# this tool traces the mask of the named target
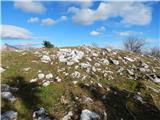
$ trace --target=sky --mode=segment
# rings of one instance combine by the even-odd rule
[[[2,45],[6,43],[11,45],[18,46],[27,47],[25,46],[34,47],[41,47],[44,40],[48,40],[56,46],[58,47],[67,46],[76,46],[85,44],[88,45],[93,43],[98,45],[101,47],[106,47],[123,48],[123,41],[127,39],[130,36],[135,36],[142,39],[146,39],[146,48],[151,48],[155,46],[160,48],[160,2],[156,1],[143,1],[139,2],[135,1],[130,2],[128,1],[122,2],[114,1],[93,1],[89,0],[81,1],[34,1],[30,0],[24,1],[1,1],[1,43]]]

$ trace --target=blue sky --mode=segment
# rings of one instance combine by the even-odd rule
[[[88,44],[97,43],[100,47],[111,46],[117,48],[123,48],[122,44],[125,39],[129,36],[137,36],[146,39],[147,43],[146,47],[160,46],[160,13],[159,15],[160,7],[160,2],[112,2],[90,1],[90,0],[83,2],[70,2],[64,1],[60,2],[50,1],[43,2],[37,1],[32,1],[28,0],[27,2],[11,1],[2,1],[1,4],[1,31],[1,38],[2,44],[7,43],[12,45],[29,46],[33,46],[40,47],[43,40],[47,40],[51,42],[56,46],[75,46],[84,44]]]

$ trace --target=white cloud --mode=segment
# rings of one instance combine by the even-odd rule
[[[51,18],[46,18],[41,20],[41,25],[48,26],[50,26],[54,24],[58,24],[56,23],[67,21],[68,17],[67,19],[67,16],[61,16],[61,17],[55,20]]]
[[[14,4],[15,8],[17,8],[21,9],[26,12],[37,13],[39,14],[42,13],[46,10],[42,3],[41,3],[37,1],[28,0],[26,1],[15,1]]]
[[[55,20],[50,18],[45,18],[47,19],[42,19],[41,21],[41,25],[48,26],[55,24],[57,22]]]
[[[105,27],[103,26],[99,27],[101,28],[97,28],[97,31],[102,32],[106,31],[105,30]]]
[[[61,16],[58,21],[66,21],[68,19],[67,16]]]
[[[123,31],[119,32],[114,32],[117,34],[121,36],[143,36],[145,34],[143,32],[131,31]]]
[[[94,30],[90,32],[90,35],[93,36],[98,36],[100,33],[97,31]]]
[[[32,46],[41,45],[43,43],[39,42],[26,42],[24,43],[25,42],[14,45],[16,46],[26,46],[24,47],[28,46]]]
[[[121,36],[129,36],[130,34],[130,32],[119,32],[118,34]]]
[[[32,17],[26,21],[29,23],[38,23],[39,22],[39,18],[37,17]]]
[[[89,34],[92,36],[97,36],[101,34],[105,31],[105,27],[103,26],[102,26],[98,28],[97,29],[90,32]]]
[[[33,39],[33,37],[31,33],[31,32],[24,28],[12,25],[1,25],[1,38],[4,39],[24,39],[22,40],[29,39]]]
[[[149,24],[152,18],[152,12],[151,8],[144,4],[145,3],[139,2],[101,2],[96,10],[88,8],[84,8],[70,7],[67,11],[74,14],[72,18],[74,22],[80,23],[84,25],[90,25],[97,21],[101,20],[102,21],[107,20],[112,17],[121,17],[122,19],[122,21],[120,22],[127,24],[144,25]]]

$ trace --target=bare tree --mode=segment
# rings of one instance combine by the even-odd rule
[[[159,47],[155,47],[151,49],[150,55],[151,55],[157,58],[160,58],[160,48]]]
[[[135,37],[129,36],[131,37],[126,38],[128,39],[124,41],[124,46],[126,50],[132,51],[137,53],[141,53],[142,47],[145,45],[145,41],[146,40],[142,39]]]

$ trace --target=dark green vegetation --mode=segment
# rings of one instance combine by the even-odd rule
[[[48,41],[43,41],[43,46],[46,48],[53,48],[55,46],[53,44]]]
[[[74,72],[74,65],[71,66],[72,69],[67,69],[70,67],[62,63],[59,63],[57,58],[53,59],[53,64],[47,63],[42,63],[39,57],[33,53],[37,51],[28,51],[18,52],[6,51],[2,53],[2,67],[8,68],[2,74],[2,83],[6,83],[13,87],[17,87],[20,89],[12,94],[18,99],[15,102],[11,103],[2,99],[1,108],[2,112],[9,110],[14,110],[18,112],[18,116],[19,120],[31,120],[33,111],[40,107],[44,107],[51,116],[57,120],[59,120],[65,116],[69,111],[73,111],[74,114],[72,118],[74,120],[80,119],[81,110],[85,109],[89,109],[96,112],[100,115],[103,120],[105,111],[107,114],[107,120],[119,120],[123,117],[123,120],[160,120],[160,94],[153,90],[160,90],[160,85],[151,81],[147,78],[141,73],[137,70],[134,72],[140,76],[135,80],[129,79],[129,75],[127,71],[123,71],[123,77],[116,72],[119,68],[121,66],[127,69],[131,65],[133,64],[138,67],[140,63],[137,61],[132,63],[124,64],[120,62],[120,65],[111,64],[104,66],[102,66],[102,70],[106,68],[114,73],[112,75],[113,79],[110,79],[109,74],[107,77],[103,77],[103,74],[99,72],[94,73],[87,73],[82,69],[79,70],[80,73],[86,75],[91,76],[84,80],[74,79],[69,76],[64,76],[61,72],[57,72],[58,68],[66,67],[66,72],[70,73]],[[62,82],[56,82],[52,83],[48,86],[44,87],[38,82],[31,83],[30,80],[36,77],[40,69],[46,75],[49,71],[62,79]],[[158,60],[153,60],[153,58],[145,56],[139,56],[144,61],[156,70],[156,74],[160,76],[160,69],[157,68],[160,67]],[[137,54],[121,51],[117,52],[121,57],[128,56],[138,56]],[[55,49],[47,49],[39,50],[40,54],[43,51],[48,51],[50,55],[55,55],[58,49],[54,48]],[[140,94],[140,95],[146,103],[142,103],[134,97]],[[90,97],[94,102],[84,102],[86,97]],[[22,70],[27,67],[32,67],[29,71]],[[75,85],[71,82],[75,80],[79,82]],[[99,82],[103,86],[101,87],[97,86]],[[86,61],[84,57],[80,62]],[[62,95],[65,100],[65,102],[62,101]],[[96,63],[93,60],[91,64]],[[82,48],[78,48],[76,49],[83,50]],[[116,60],[117,56],[114,56]],[[108,54],[108,59],[110,56]],[[102,98],[105,96],[105,99]]]

